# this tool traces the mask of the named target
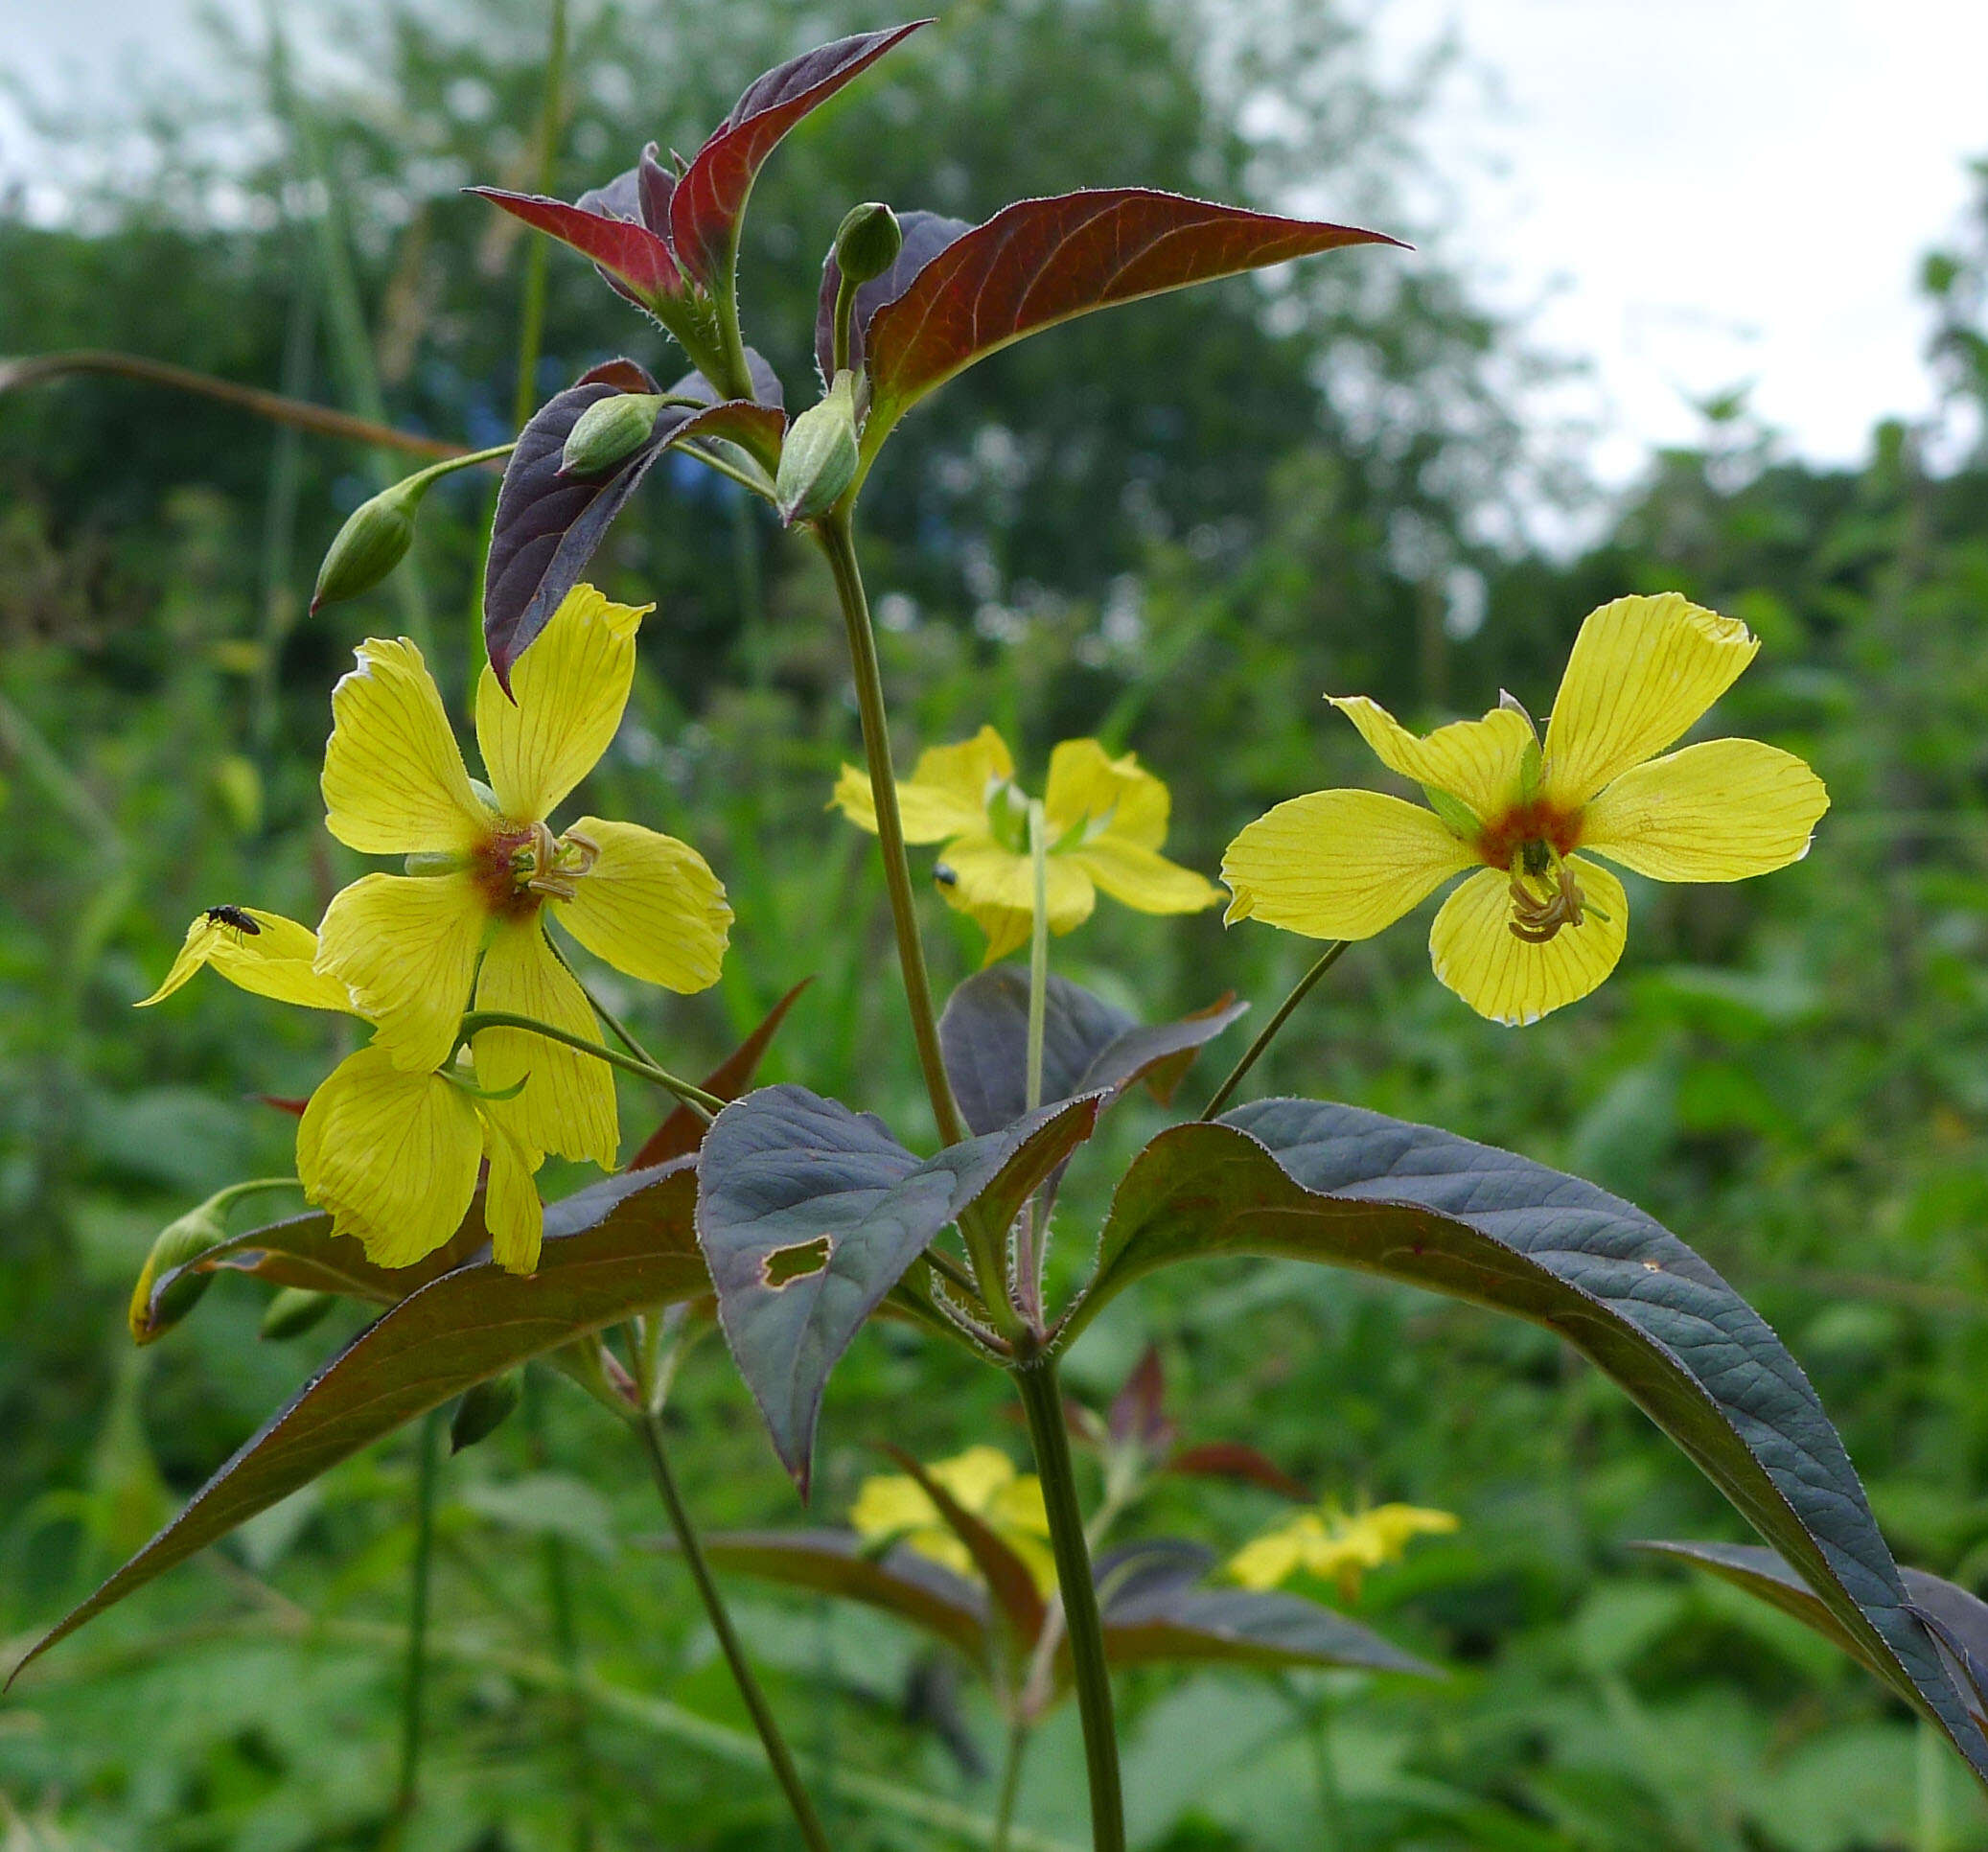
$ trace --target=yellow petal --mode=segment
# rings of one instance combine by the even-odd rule
[[[922,1488],[907,1475],[880,1475],[865,1478],[848,1515],[850,1524],[864,1539],[872,1540],[894,1538],[937,1520],[936,1508]]]
[[[939,843],[959,835],[985,831],[989,790],[1013,775],[1012,759],[1005,743],[992,727],[984,727],[973,739],[951,746],[927,749],[921,755],[911,778],[899,782],[897,789],[900,815],[908,844]],[[877,817],[867,770],[844,763],[831,802],[853,822],[874,834]]]
[[[1225,917],[1230,923],[1246,916],[1317,938],[1363,938],[1378,933],[1425,898],[1442,881],[1474,864],[1470,853],[1430,811],[1383,794],[1354,789],[1311,793],[1280,804],[1242,830],[1226,849],[1221,875],[1235,895]]]
[[[1644,875],[1674,882],[1723,882],[1768,872],[1803,857],[1830,799],[1822,781],[1800,757],[1759,741],[1732,739],[1704,742],[1625,772],[1585,808],[1581,824],[1581,845]]]
[[[478,1031],[472,1042],[479,1085],[493,1094],[504,1094],[522,1080],[522,1091],[512,1099],[492,1102],[492,1114],[536,1159],[550,1151],[613,1170],[618,1150],[618,1123],[613,1072],[604,1061],[530,1031],[498,1027]],[[486,950],[476,982],[475,1003],[477,1009],[526,1015],[597,1044],[601,1040],[590,1007],[576,981],[553,954],[536,916],[500,925]]]
[[[1458,1517],[1449,1512],[1389,1502],[1363,1513],[1355,1521],[1378,1539],[1385,1558],[1390,1560],[1402,1554],[1408,1541],[1418,1535],[1448,1535],[1459,1529]]]
[[[1479,719],[1454,722],[1420,737],[1400,726],[1386,710],[1366,697],[1329,698],[1354,725],[1370,747],[1389,769],[1417,784],[1439,788],[1463,800],[1480,818],[1489,818],[1516,799],[1522,754],[1535,736],[1526,717],[1512,708],[1494,708]]]
[[[1095,738],[1062,741],[1052,752],[1044,803],[1053,842],[1076,827],[1087,824],[1138,847],[1156,851],[1165,841],[1171,802],[1166,784],[1140,767],[1135,753],[1111,757]]]
[[[235,908],[258,928],[253,933],[202,912],[191,924],[179,953],[161,985],[137,1007],[148,1007],[172,994],[207,964],[241,988],[283,1002],[349,1013],[353,1006],[344,985],[312,968],[318,946],[315,934],[298,922],[255,908]]]
[[[598,859],[577,881],[574,899],[554,901],[555,916],[586,948],[633,978],[684,994],[704,990],[718,980],[732,917],[722,885],[702,856],[682,842],[636,825],[583,816],[567,833],[568,840],[584,839],[598,848]]]
[[[1100,890],[1127,906],[1146,914],[1167,914],[1199,912],[1222,900],[1222,892],[1204,877],[1143,846],[1123,840],[1114,832],[1100,837],[1082,847],[1052,859],[1052,867],[1064,858],[1084,870]]]
[[[976,1516],[986,1516],[996,1495],[1017,1478],[1012,1462],[999,1447],[982,1444],[927,1468],[928,1475],[968,1512]]]
[[[1563,806],[1581,806],[1623,772],[1671,746],[1721,697],[1753,659],[1759,644],[1745,624],[1668,594],[1621,598],[1589,613],[1576,638],[1548,726],[1545,744],[1545,796]]]
[[[1014,1474],[995,1489],[984,1507],[983,1514],[993,1525],[1011,1540],[1022,1536],[1047,1538],[1050,1534],[1045,1496],[1039,1476],[1031,1474]]]
[[[365,876],[335,896],[320,925],[318,969],[342,982],[351,991],[356,1009],[380,1025],[375,1043],[410,1073],[440,1068],[454,1048],[460,1018],[469,1007],[475,961],[489,915],[471,875],[458,873],[425,878],[375,874]]]
[[[1306,1553],[1323,1531],[1315,1516],[1306,1513],[1284,1522],[1242,1546],[1231,1559],[1227,1566],[1229,1577],[1245,1587],[1261,1591],[1279,1587],[1294,1574],[1305,1561]]]
[[[637,628],[651,606],[636,608],[611,602],[592,586],[581,584],[568,592],[549,622],[513,667],[509,700],[487,664],[479,677],[476,705],[477,739],[492,788],[505,816],[518,822],[543,822],[603,756],[621,724],[636,666]]]
[[[373,638],[356,651],[358,666],[336,683],[333,696],[334,728],[326,751],[321,785],[330,832],[347,845],[366,853],[465,853],[474,848],[487,827],[488,813],[474,796],[438,692],[418,648],[410,641]]]
[[[1033,858],[1003,848],[992,837],[981,836],[950,844],[944,857],[956,879],[939,890],[950,907],[973,916],[989,938],[985,962],[990,963],[1028,941],[1034,911]],[[1069,933],[1088,917],[1095,906],[1095,888],[1074,856],[1052,854],[1047,864],[1049,929],[1058,936]]]
[[[1509,877],[1501,870],[1484,869],[1457,889],[1444,904],[1431,927],[1430,949],[1436,976],[1474,1009],[1492,1020],[1514,1026],[1529,1024],[1596,989],[1620,959],[1626,936],[1628,902],[1620,882],[1602,866],[1572,856],[1566,866],[1574,871],[1584,899],[1607,916],[1590,911],[1580,927],[1564,927],[1544,944],[1523,941],[1509,931],[1512,909]]]
[[[495,1112],[487,1108],[480,1114],[484,1151],[489,1163],[485,1201],[485,1223],[491,1234],[494,1257],[504,1269],[517,1274],[534,1273],[541,1254],[543,1232],[543,1206],[534,1182],[534,1163],[529,1153],[502,1123]]]
[[[409,1266],[452,1238],[470,1208],[483,1146],[482,1128],[473,1103],[463,1092],[434,1074],[403,1072],[378,1045],[346,1057],[311,1098],[298,1130],[297,1169],[308,1199],[332,1214],[335,1230],[358,1239],[377,1265]]]

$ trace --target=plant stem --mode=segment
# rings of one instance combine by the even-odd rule
[[[588,1734],[586,1702],[581,1685],[582,1672],[571,1574],[566,1540],[554,1533],[541,1539],[541,1555],[552,1644],[556,1657],[567,1679],[565,1689],[559,1694],[569,1759],[573,1807],[572,1840],[574,1852],[591,1852],[595,1842],[593,1817],[593,1768]],[[542,1471],[548,1464],[543,1377],[536,1371],[527,1374],[524,1384],[525,1415],[532,1464]]]
[[[500,1011],[471,1011],[464,1016],[458,1037],[464,1040],[488,1028],[513,1028],[540,1034],[660,1085],[710,1121],[728,1102],[653,1063],[618,1052],[529,1016]]]
[[[404,1822],[411,1815],[417,1798],[426,1692],[427,1646],[433,1554],[433,1517],[438,1491],[443,1415],[439,1408],[429,1412],[420,1426],[418,1440],[414,1552],[410,1571],[409,1614],[403,1695],[401,1758],[395,1811],[397,1820]]]
[[[1079,1707],[1091,1802],[1094,1852],[1124,1852],[1125,1833],[1111,1686],[1096,1587],[1075,1480],[1062,1396],[1052,1357],[1040,1354],[1011,1370],[1024,1404],[1045,1502],[1071,1650],[1074,1679]]]
[[[1030,1725],[1019,1719],[1011,1724],[1007,1739],[991,1846],[993,1852],[1007,1852],[1015,1809],[1020,1790],[1023,1764],[1030,1734]]]
[[[429,458],[454,459],[467,453],[467,447],[445,440],[400,430],[384,424],[280,394],[268,392],[155,359],[110,350],[81,349],[27,357],[0,364],[0,393],[73,374],[93,373],[125,378],[194,393],[226,403],[280,425]]]
[[[830,1852],[829,1840],[802,1784],[797,1767],[739,1641],[667,1460],[659,1417],[646,1404],[636,1425],[682,1553],[704,1605],[708,1619],[764,1748],[770,1765],[786,1796],[810,1852]]]
[[[1318,1792],[1324,1840],[1329,1852],[1346,1852],[1349,1843],[1342,1794],[1340,1791],[1332,1743],[1332,1700],[1329,1694],[1304,1708]]]
[[[1296,984],[1216,1091],[1200,1116],[1207,1121],[1216,1116],[1309,991],[1348,949],[1351,940],[1332,940]]]
[[[1047,823],[1042,800],[1030,799],[1029,806],[1029,825],[1033,875],[1033,914],[1031,924],[1030,965],[1027,1051],[1027,1110],[1033,1112],[1042,1104],[1049,947]]]
[[[959,1144],[967,1136],[944,1070],[907,854],[890,750],[885,701],[870,613],[855,555],[850,520],[846,510],[838,510],[815,524],[813,529],[830,564],[844,617],[877,824],[904,984],[920,1064],[943,1145]]]

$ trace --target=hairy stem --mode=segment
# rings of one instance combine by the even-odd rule
[[[876,818],[903,979],[919,1061],[942,1142],[950,1146],[967,1136],[944,1071],[899,807],[880,668],[867,601],[855,556],[850,521],[845,511],[837,511],[813,527],[828,560],[844,617]]]
[[[1331,941],[1284,1000],[1215,1092],[1200,1116],[1204,1121],[1216,1117],[1306,996],[1347,950],[1352,941],[1342,939]]]
[[[728,1102],[649,1061],[614,1050],[529,1016],[500,1011],[471,1011],[464,1016],[458,1037],[467,1040],[482,1030],[500,1027],[523,1030],[551,1039],[649,1080],[666,1089],[709,1122]]]
[[[1021,1394],[1046,1505],[1079,1709],[1090,1794],[1095,1852],[1124,1852],[1125,1831],[1111,1685],[1096,1587],[1075,1480],[1061,1391],[1052,1358],[1040,1354],[1010,1371]]]
[[[829,1841],[776,1722],[744,1653],[668,1462],[659,1417],[647,1405],[636,1424],[682,1555],[741,1696],[751,1718],[774,1772],[786,1796],[802,1836],[811,1852],[830,1852]]]

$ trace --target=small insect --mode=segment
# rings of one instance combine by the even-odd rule
[[[262,929],[255,919],[240,908],[232,905],[220,905],[208,908],[204,914],[210,924],[224,925],[248,936],[259,936]]]
[[[934,868],[934,879],[939,885],[946,888],[956,887],[959,878],[956,870],[944,863],[936,863]]]

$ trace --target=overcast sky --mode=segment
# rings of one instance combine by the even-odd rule
[[[1931,395],[1920,357],[1929,323],[1912,291],[1919,255],[1953,230],[1969,197],[1965,161],[1988,153],[1988,0],[1354,0],[1373,19],[1385,58],[1399,65],[1448,28],[1497,84],[1453,83],[1432,134],[1467,202],[1458,243],[1500,302],[1531,309],[1537,337],[1596,368],[1585,406],[1602,424],[1593,461],[1607,480],[1624,481],[1654,447],[1699,433],[1693,401],[1748,383],[1755,411],[1815,460],[1854,461],[1877,417],[1926,410]],[[196,56],[193,0],[0,0],[0,64],[35,87],[110,84],[125,58],[156,70]],[[31,150],[0,101],[0,174],[17,174]],[[291,19],[311,12],[313,0],[287,0]]]

